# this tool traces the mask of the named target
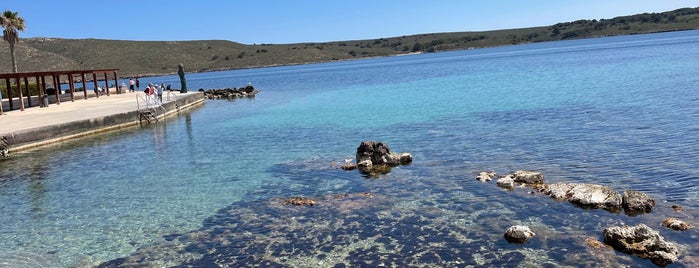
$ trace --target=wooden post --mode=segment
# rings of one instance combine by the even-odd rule
[[[116,70],[113,74],[114,76],[114,80],[117,94],[120,94],[120,85],[118,83],[118,78]]]
[[[38,76],[35,76],[34,79],[36,82],[36,93],[38,97],[39,103],[39,107],[44,107],[44,90],[42,89],[41,80]]]
[[[60,75],[53,75],[54,82],[54,86],[56,99],[56,104],[59,105],[60,105],[60,95],[61,91],[60,82]]]
[[[109,83],[107,72],[104,72],[105,87],[106,95],[109,96],[109,88],[108,81]]]
[[[68,76],[69,82],[70,94],[71,102],[74,102],[74,89],[75,91],[74,84],[74,78],[72,73],[71,72]]]
[[[29,86],[28,78],[27,77],[23,77],[25,86],[26,94],[28,101],[28,107],[32,107],[31,100],[31,94]]]
[[[43,99],[43,97],[46,93],[46,86],[45,77],[43,76],[40,77],[41,83],[41,88],[40,93],[41,91],[41,95],[40,97],[42,98],[40,102],[41,103],[41,107],[45,107],[42,105],[44,104]]]
[[[84,99],[87,100],[87,91],[85,79],[85,73],[81,73],[82,85],[83,85]]]
[[[99,98],[99,93],[97,89],[98,88],[98,84],[97,77],[96,73],[93,72],[92,74],[93,78],[94,88],[96,95],[97,98]]]
[[[20,111],[24,111],[25,107],[24,106],[23,94],[21,86],[21,80],[19,76],[16,76],[15,79],[16,80],[17,88],[19,96]]]
[[[12,98],[11,87],[10,78],[6,78],[6,86],[8,98],[9,108],[10,111],[14,109],[13,101]]]

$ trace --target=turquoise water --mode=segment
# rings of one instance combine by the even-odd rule
[[[87,267],[99,265],[210,266],[223,263],[232,266],[350,267],[388,265],[403,266],[594,266],[605,265],[653,266],[651,262],[607,249],[596,250],[586,245],[587,238],[600,239],[603,228],[613,225],[647,223],[680,247],[681,266],[691,266],[691,260],[699,257],[698,231],[674,232],[659,225],[667,217],[676,217],[697,225],[699,193],[699,124],[699,31],[603,38],[294,66],[193,74],[188,75],[189,88],[220,88],[252,84],[263,91],[253,100],[207,101],[206,105],[154,125],[123,130],[24,153],[0,163],[0,266],[15,267]],[[474,179],[479,170],[492,170],[504,174],[523,168],[543,172],[547,182],[582,182],[608,185],[617,190],[636,189],[652,195],[658,203],[653,213],[632,217],[600,210],[586,210],[519,188],[511,192]],[[413,153],[415,161],[376,179],[336,168],[346,158],[352,158],[362,140],[383,140],[395,151]],[[508,244],[501,235],[512,224],[529,224],[537,236],[525,245]],[[305,196],[320,201],[318,206],[300,208],[281,206],[283,198]],[[178,84],[176,75],[141,80]],[[680,214],[670,208],[673,203],[684,207]]]

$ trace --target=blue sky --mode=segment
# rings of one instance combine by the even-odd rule
[[[115,1],[89,0],[1,0],[2,8],[18,12],[25,20],[27,28],[19,37],[97,38],[102,39],[173,41],[215,39],[228,40],[248,44],[317,42],[381,38],[424,33],[487,30],[542,26],[581,19],[601,19],[647,12],[662,12],[684,7],[699,7],[699,0],[487,0],[479,1],[457,0],[404,0],[400,1],[372,0],[337,1],[329,0],[166,0],[121,0]]]

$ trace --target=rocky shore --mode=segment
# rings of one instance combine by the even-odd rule
[[[540,172],[520,170],[500,177],[497,181],[497,185],[511,190],[518,186],[534,189],[531,193],[540,193],[558,201],[566,201],[584,209],[603,209],[615,213],[624,211],[629,217],[651,212],[656,203],[654,199],[645,193],[633,190],[626,190],[621,194],[610,187],[601,185],[584,183],[558,183],[548,184],[544,183],[544,176]],[[680,256],[676,245],[665,240],[659,232],[644,224],[639,224],[635,226],[613,226],[603,229],[604,243],[617,250],[629,254],[633,254],[641,258],[648,259],[658,266],[664,266],[676,262]],[[505,237],[510,243],[525,243],[535,234],[526,226],[514,225],[506,230]],[[667,218],[662,225],[673,230],[682,231],[692,228],[692,226],[676,218]],[[476,180],[487,183],[497,177],[497,173],[490,171],[482,171],[476,176]],[[680,208],[673,207],[676,211]]]

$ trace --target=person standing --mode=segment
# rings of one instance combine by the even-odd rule
[[[134,78],[130,79],[129,84],[129,92],[134,92],[135,90],[135,81],[132,79]]]
[[[161,83],[161,84],[157,89],[158,98],[161,104],[162,104],[162,99],[163,91],[165,87],[164,83]]]
[[[140,82],[138,78],[137,77],[135,81],[136,87],[140,92]]]

